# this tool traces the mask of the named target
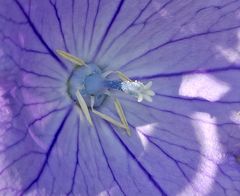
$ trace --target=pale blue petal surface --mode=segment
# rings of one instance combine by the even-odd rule
[[[213,1],[147,0],[116,0],[112,1],[102,0],[45,0],[41,1],[11,0],[1,0],[0,5],[0,195],[144,195],[225,195],[236,196],[240,194],[240,82],[239,74],[240,50],[240,2],[224,0]],[[57,56],[56,49],[61,49],[81,58],[88,63],[94,63],[105,70],[120,70],[133,79],[153,82],[153,89],[156,93],[152,103],[137,103],[133,98],[117,92],[132,131],[130,138],[122,131],[91,113],[95,127],[90,126],[75,104],[67,94],[67,80],[74,66]],[[114,108],[113,99],[108,98],[99,110],[117,119],[117,113]]]

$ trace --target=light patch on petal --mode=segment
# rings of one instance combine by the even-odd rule
[[[138,132],[138,136],[145,151],[147,148],[149,143],[148,142],[146,138],[143,134],[140,133],[142,132]],[[142,154],[141,152],[142,156],[144,154],[144,150]]]
[[[240,61],[240,52],[234,49],[229,49],[221,47],[223,46],[218,46],[217,49],[229,62],[234,63],[239,63]]]
[[[234,48],[225,48],[222,46],[218,46],[216,47],[217,51],[221,53],[229,62],[234,63],[240,63],[240,31],[237,32],[238,43],[235,43],[238,45]]]
[[[139,137],[141,143],[144,149],[147,149],[148,145],[148,142],[145,136],[143,136],[143,133],[147,135],[152,135],[157,126],[158,123],[153,123],[149,124],[141,126],[137,126],[136,128],[137,132],[136,132]]]
[[[216,101],[220,99],[230,90],[230,86],[226,83],[219,80],[215,78],[209,74],[192,74],[194,75],[190,75],[184,76],[181,84],[179,90],[179,95],[188,97],[197,98],[202,98],[212,102]]]
[[[105,190],[99,193],[97,196],[101,196],[112,195],[119,195],[119,187],[115,185],[112,185],[112,186],[107,189],[109,190]]]
[[[207,195],[211,190],[212,186],[215,182],[215,178],[217,174],[218,170],[218,165],[223,161],[224,155],[223,150],[218,138],[217,128],[216,124],[216,119],[212,117],[207,113],[196,112],[192,116],[192,118],[197,119],[192,121],[192,124],[195,129],[197,139],[201,146],[200,150],[201,156],[200,162],[195,176],[190,183],[179,195],[190,195],[194,194],[194,192],[198,191],[202,195]]]
[[[201,152],[210,159],[216,162],[216,163],[220,163],[223,157],[222,158],[223,152],[222,147],[219,141],[218,135],[217,131],[216,118],[207,113],[196,112],[191,116],[193,119],[197,119],[199,120],[194,120],[192,123],[196,131],[195,132],[197,138],[201,145]]]
[[[0,123],[6,122],[11,119],[11,113],[10,109],[5,105],[9,104],[7,99],[6,99],[3,97],[2,97],[4,93],[4,90],[0,88]]]
[[[232,111],[230,115],[230,120],[231,120],[235,123],[240,125],[240,111]]]

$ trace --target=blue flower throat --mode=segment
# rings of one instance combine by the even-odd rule
[[[80,67],[81,66],[76,66],[73,70],[68,80],[68,93],[72,100],[76,101],[77,102],[76,92],[80,90],[80,93],[83,97],[89,108],[91,106],[90,99],[91,101],[91,96],[95,98],[94,105],[94,107],[97,107],[101,105],[104,101],[109,92],[109,90],[118,90],[122,91],[122,81],[120,80],[110,80],[103,76],[103,74],[99,67],[98,67],[94,64],[88,64],[88,66]]]
[[[87,64],[82,60],[66,52],[57,49],[57,54],[74,64],[74,68],[67,82],[67,91],[72,100],[77,103],[77,104],[85,116],[89,123],[93,126],[92,117],[91,119],[90,111],[97,115],[101,118],[118,127],[125,129],[129,136],[130,134],[130,130],[122,107],[119,100],[110,92],[113,90],[118,90],[136,98],[138,102],[145,100],[151,102],[154,92],[150,89],[153,82],[149,82],[145,85],[138,81],[133,81],[126,76],[122,73],[118,71],[110,71],[103,73],[97,65],[93,64]],[[120,119],[120,122],[107,115],[95,110],[95,108],[101,105],[104,101],[107,96],[114,97],[114,104]],[[108,75],[114,73],[119,77],[119,80],[111,80],[107,78]]]

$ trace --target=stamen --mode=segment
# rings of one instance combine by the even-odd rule
[[[112,93],[108,90],[106,90],[105,89],[104,94],[108,96],[112,96]]]
[[[97,115],[101,118],[111,123],[116,126],[121,128],[126,129],[126,128],[123,124],[108,116],[107,115],[97,111],[93,108],[94,103],[94,99],[95,98],[91,97],[91,108],[93,113]]]
[[[131,134],[130,129],[128,125],[128,122],[127,121],[121,105],[118,99],[116,98],[115,97],[114,103],[117,110],[119,116],[121,120],[121,121],[124,125],[128,135],[130,136]]]
[[[86,117],[86,118],[90,124],[91,125],[93,126],[92,120],[90,114],[86,103],[79,91],[77,91],[76,94],[78,102],[82,110]]]
[[[79,66],[81,66],[86,65],[84,61],[66,52],[61,50],[56,50],[57,54],[58,54],[62,57]]]
[[[93,109],[92,112],[99,116],[101,118],[107,121],[120,128],[126,129],[125,128],[125,126],[114,119],[108,116]]]
[[[128,81],[132,82],[133,81],[126,76],[126,75],[119,71],[116,71],[117,74],[119,78],[123,81]]]
[[[103,73],[102,74],[103,79],[104,78],[111,74],[112,73],[114,72],[112,71],[107,71]]]

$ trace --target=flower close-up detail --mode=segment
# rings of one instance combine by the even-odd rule
[[[87,196],[104,195],[119,196],[156,196],[160,195],[199,196],[240,196],[240,1],[236,0],[10,0],[0,0],[0,195],[13,196],[17,195],[48,196],[52,195]]]

